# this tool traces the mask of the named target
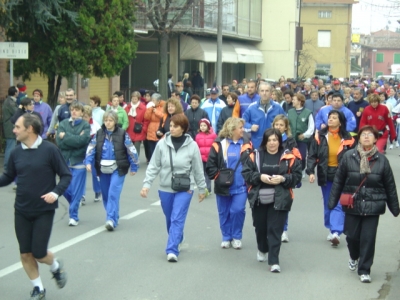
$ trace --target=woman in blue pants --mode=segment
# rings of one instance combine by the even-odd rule
[[[170,121],[170,132],[166,133],[163,138],[157,144],[147,169],[143,187],[140,193],[142,197],[146,198],[149,190],[158,173],[160,177],[159,196],[162,208],[166,219],[168,236],[168,240],[166,248],[167,261],[172,262],[177,262],[180,251],[180,245],[183,240],[183,230],[189,207],[194,191],[194,184],[197,185],[199,192],[199,203],[203,200],[205,196],[206,183],[205,182],[201,157],[199,149],[189,134],[185,134],[190,126],[187,117],[182,114],[177,114],[172,117]],[[190,184],[187,179],[186,189],[177,190],[176,186],[172,185],[172,175],[181,174],[186,177],[186,179],[190,178]]]
[[[96,171],[100,178],[100,184],[104,206],[106,211],[106,222],[105,226],[108,231],[112,231],[117,227],[119,219],[119,204],[120,196],[126,174],[130,171],[131,176],[136,174],[138,167],[138,156],[135,148],[128,134],[123,129],[118,126],[118,114],[111,110],[104,113],[103,119],[104,123],[92,139],[88,147],[85,161],[86,169],[91,172],[92,161],[94,160]]]
[[[242,233],[245,217],[245,206],[247,198],[247,189],[245,181],[241,174],[242,168],[242,163],[252,149],[252,145],[247,137],[243,137],[244,129],[244,120],[237,118],[228,118],[224,124],[222,129],[219,133],[219,137],[215,141],[212,146],[206,165],[206,172],[210,179],[216,180],[222,168],[230,168],[234,170],[233,181],[231,187],[222,187],[215,183],[215,192],[217,199],[217,205],[222,236],[221,248],[226,249],[231,246],[235,249],[241,249],[242,245]]]

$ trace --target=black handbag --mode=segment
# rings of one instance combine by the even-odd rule
[[[234,178],[234,174],[236,171],[240,162],[240,157],[234,169],[230,168],[220,168],[214,180],[215,180],[215,185],[217,185],[223,188],[228,188],[233,184]]]
[[[135,133],[140,133],[142,132],[143,124],[141,123],[135,122],[135,124],[133,130]]]
[[[190,175],[191,167],[189,173],[183,173],[177,174],[179,173],[174,173],[173,169],[172,156],[171,148],[169,146],[169,151],[171,170],[172,174],[171,183],[171,189],[175,191],[181,192],[182,191],[189,191],[190,189]]]

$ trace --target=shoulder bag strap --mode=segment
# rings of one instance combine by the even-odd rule
[[[167,144],[167,146],[169,150],[170,163],[171,169],[171,173],[173,173],[173,168],[172,157],[172,153],[171,149]]]
[[[354,196],[355,196],[363,184],[366,180],[368,175],[368,174],[367,172],[364,178],[361,182],[359,186],[357,188],[353,195]],[[370,168],[372,172],[372,168],[375,163],[375,160],[371,165]]]

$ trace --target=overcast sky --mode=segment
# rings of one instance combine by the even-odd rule
[[[383,29],[388,25],[390,30],[395,31],[397,27],[400,27],[400,26],[396,20],[400,20],[400,0],[360,0],[358,4],[353,5],[353,12],[352,25],[353,33],[362,33],[367,34]]]

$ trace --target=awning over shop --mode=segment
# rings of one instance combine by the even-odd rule
[[[217,58],[217,44],[216,40],[208,38],[187,36],[182,36],[180,44],[180,60],[198,60],[206,62],[216,62]],[[222,50],[222,62],[227,63],[247,63],[260,64],[264,63],[262,53],[256,47],[244,43],[223,41]]]

